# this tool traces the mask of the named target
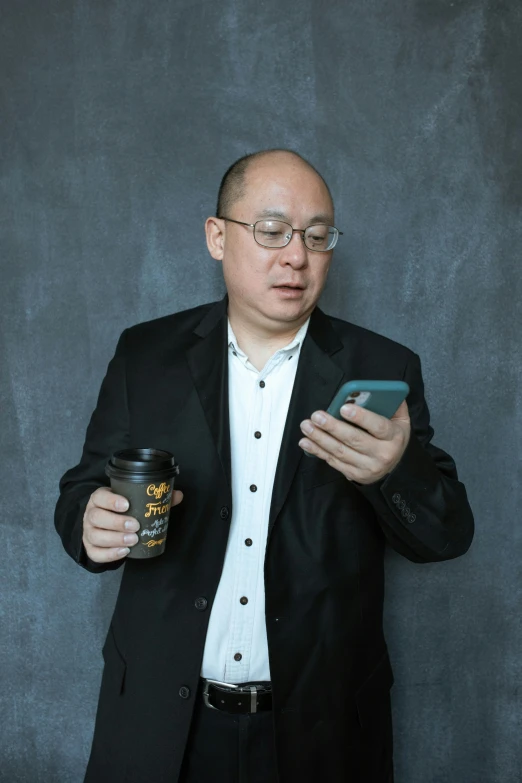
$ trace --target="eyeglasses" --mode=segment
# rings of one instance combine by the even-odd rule
[[[253,224],[224,217],[220,219],[254,228],[253,235],[255,240],[260,246],[271,248],[282,248],[289,244],[295,232],[300,233],[306,247],[310,250],[317,252],[328,252],[334,248],[340,235],[344,234],[335,227],[323,224],[316,224],[303,229],[295,229],[288,223],[277,220],[260,220]]]

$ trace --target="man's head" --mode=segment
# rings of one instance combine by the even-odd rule
[[[255,241],[253,228],[229,221],[235,220],[251,224],[267,218],[286,222],[295,229],[303,230],[314,224],[334,225],[334,208],[329,190],[323,178],[309,163],[296,153],[286,150],[267,150],[242,158],[230,167],[223,178],[219,192],[217,216],[206,220],[207,245],[213,258],[222,261],[225,281],[229,296],[229,311],[258,331],[275,334],[289,331],[303,323],[314,308],[324,286],[333,251],[319,252],[305,246],[302,233],[295,232],[287,246],[280,248],[262,246]],[[299,286],[299,290],[289,291],[281,285]]]

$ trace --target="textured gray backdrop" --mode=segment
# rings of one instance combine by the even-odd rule
[[[0,11],[1,380],[1,491],[4,556],[2,561],[0,676],[1,727],[0,776],[2,783],[80,783],[89,751],[102,664],[100,651],[118,588],[119,574],[89,575],[67,558],[52,525],[59,476],[79,460],[85,429],[120,331],[128,325],[219,298],[224,290],[219,265],[207,255],[202,222],[213,210],[219,179],[229,163],[244,153],[272,146],[291,146],[310,158],[332,185],[342,237],[321,303],[322,309],[400,340],[421,354],[436,443],[454,456],[477,517],[476,542],[462,560],[421,566],[387,554],[387,635],[396,676],[393,698],[397,783],[518,783],[522,778],[521,470],[522,196],[521,0],[305,0],[288,4],[277,0],[153,0],[3,0]]]

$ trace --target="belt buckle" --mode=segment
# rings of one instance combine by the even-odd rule
[[[250,713],[257,713],[257,695],[258,691],[255,685],[244,688],[237,685],[233,684],[205,678],[203,693],[203,699],[206,706],[212,709],[218,709],[209,703],[209,697],[208,688],[209,684],[220,686],[230,689],[236,690],[240,693],[250,694]]]
[[[236,685],[215,680],[205,678],[204,682],[203,695],[203,699],[206,706],[212,709],[219,709],[215,707],[209,702],[209,695],[208,690],[209,684],[223,686],[227,688],[236,689],[239,687]]]

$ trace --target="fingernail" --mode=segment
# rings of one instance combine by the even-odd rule
[[[124,511],[128,509],[129,505],[128,501],[125,499],[121,498],[116,500],[115,505],[116,509],[122,511]]]
[[[127,520],[124,525],[125,529],[130,531],[135,532],[139,529],[139,526],[137,522],[133,520]]]
[[[134,533],[130,533],[125,535],[124,536],[124,543],[126,544],[133,545],[137,543],[138,538],[136,534]]]
[[[326,422],[326,416],[323,414],[319,412],[315,412],[311,417],[312,421],[320,425],[324,425]]]
[[[121,548],[117,550],[118,557],[119,556],[129,555],[130,549],[128,548]]]
[[[312,433],[314,429],[310,422],[308,421],[304,421],[301,425],[301,429],[304,433],[308,434]]]
[[[347,405],[343,405],[341,409],[341,413],[345,416],[349,418],[353,418],[356,414],[356,408],[355,404],[345,404]]]

